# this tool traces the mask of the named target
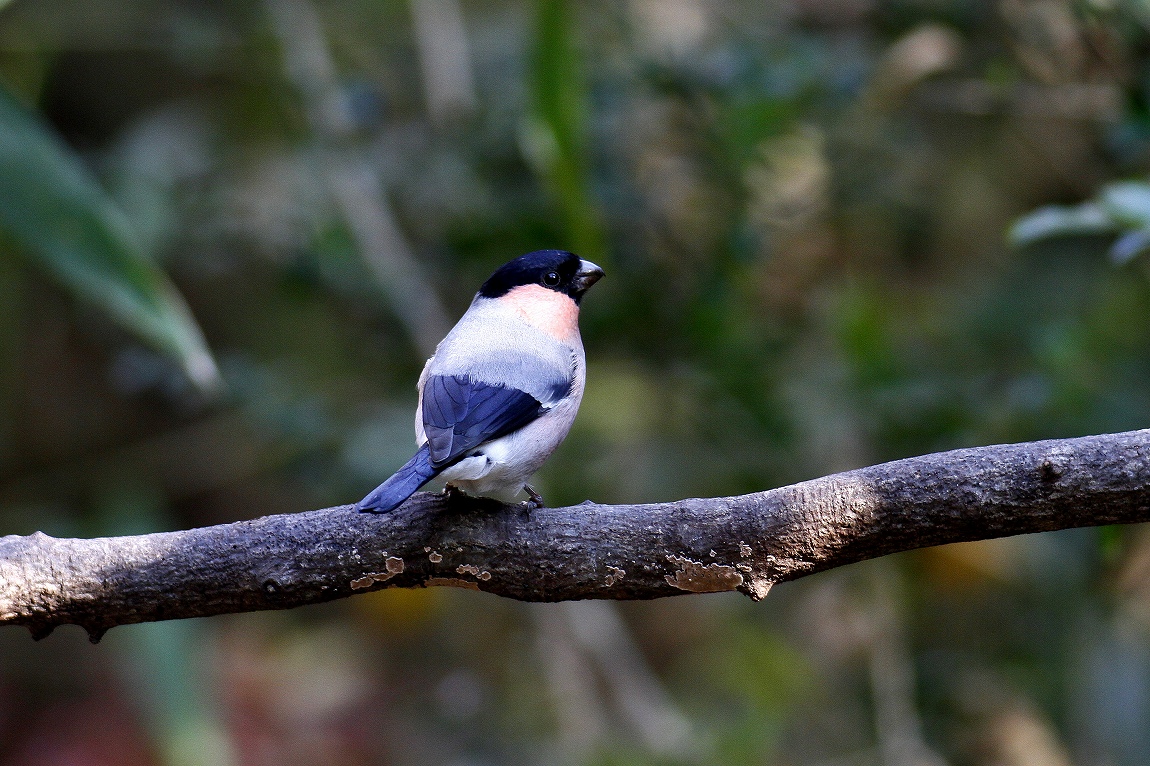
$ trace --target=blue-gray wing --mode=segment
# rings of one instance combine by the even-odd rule
[[[484,442],[498,438],[521,428],[539,417],[545,410],[543,404],[532,395],[517,389],[470,380],[467,376],[433,375],[427,378],[423,391],[422,416],[430,453],[431,465],[440,468],[450,464]]]

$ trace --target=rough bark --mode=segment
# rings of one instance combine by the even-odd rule
[[[346,506],[182,531],[98,539],[56,539],[43,534],[0,537],[0,624],[26,625],[38,639],[66,622],[84,626],[95,641],[110,627],[129,623],[301,606],[388,587],[457,586],[535,602],[594,598],[648,599],[677,594],[737,590],[761,600],[774,583],[886,554],[938,544],[1068,528],[1150,520],[1150,429],[1119,434],[966,449],[900,460],[749,495],[654,504],[609,506],[594,504],[532,510],[420,493],[389,515],[362,514]]]

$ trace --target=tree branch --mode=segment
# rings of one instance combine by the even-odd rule
[[[686,593],[738,590],[758,601],[777,583],[858,561],[926,546],[1067,528],[1150,521],[1150,429],[1126,433],[958,450],[891,462],[750,495],[655,504],[607,506],[593,503],[529,511],[488,501],[450,501],[439,495],[420,493],[389,515],[362,514],[347,506],[175,532],[98,539],[58,539],[42,534],[0,537],[0,624],[25,625],[39,639],[61,624],[80,624],[95,641],[113,625],[299,606],[389,587],[452,586],[470,588],[528,601],[555,601],[592,598],[647,599]]]

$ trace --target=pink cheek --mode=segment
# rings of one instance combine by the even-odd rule
[[[555,313],[555,323],[551,334],[558,338],[565,340],[578,333],[578,306],[569,297],[561,296],[562,304]]]
[[[514,288],[504,298],[532,325],[561,341],[570,341],[578,332],[578,306],[569,297],[539,286],[530,285]]]

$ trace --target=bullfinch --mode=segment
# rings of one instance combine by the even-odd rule
[[[427,361],[418,382],[419,399],[415,415],[417,452],[404,466],[357,504],[360,511],[386,513],[397,507],[423,485],[437,476],[447,481],[447,486],[470,494],[509,500],[524,489],[534,506],[542,506],[542,498],[526,483],[569,433],[585,388],[585,356],[578,325],[579,307],[584,293],[605,274],[600,267],[567,251],[543,249],[517,258],[499,268],[481,287],[464,315],[437,347],[433,356]]]

